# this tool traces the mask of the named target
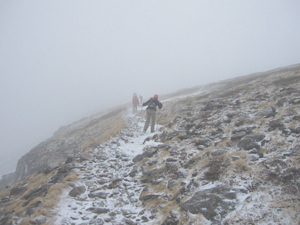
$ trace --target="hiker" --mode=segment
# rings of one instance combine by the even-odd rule
[[[143,101],[143,98],[140,94],[138,98],[139,102],[139,104],[142,108]]]
[[[134,92],[132,101],[133,107],[133,113],[136,113],[137,111],[137,106],[139,103],[137,96],[136,92],[135,94]]]
[[[154,131],[155,123],[156,111],[156,107],[158,106],[160,110],[162,107],[162,103],[158,101],[158,95],[156,94],[152,97],[146,102],[141,105],[144,106],[149,106],[146,109],[147,112],[146,117],[146,122],[144,128],[144,133],[146,132],[149,126],[150,120],[151,117],[151,133],[155,132]]]

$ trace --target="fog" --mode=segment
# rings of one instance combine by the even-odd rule
[[[130,102],[134,91],[147,99],[155,94],[162,95],[184,88],[192,87],[230,78],[268,70],[293,64],[300,63],[300,2],[296,0],[258,0],[240,1],[234,0],[210,1],[142,1],[138,0],[118,1],[82,1],[28,0],[18,1],[0,0],[0,128],[0,175],[14,171],[18,159],[36,145],[49,138],[60,127],[102,110]]]

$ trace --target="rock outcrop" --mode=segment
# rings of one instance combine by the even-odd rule
[[[110,136],[115,134],[118,130],[124,128],[124,122],[115,119],[118,114],[121,115],[125,108],[121,108],[111,112],[106,115],[104,115],[91,119],[93,120],[87,118],[81,121],[60,129],[53,137],[35,147],[21,158],[18,162],[13,181],[15,183],[36,172],[44,172],[48,173],[62,165],[68,159],[68,154],[81,151],[86,148],[91,144],[107,140]]]

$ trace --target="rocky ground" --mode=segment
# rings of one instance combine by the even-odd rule
[[[139,198],[146,185],[139,181],[142,173],[141,169],[136,167],[134,157],[142,154],[145,147],[143,144],[148,135],[142,133],[142,118],[131,114],[129,109],[124,116],[127,122],[127,127],[123,130],[114,138],[105,143],[102,143],[91,148],[84,161],[77,166],[76,172],[79,176],[79,181],[75,184],[70,184],[70,188],[66,190],[62,197],[57,210],[58,213],[55,224],[138,224],[157,221],[157,214],[151,210],[144,209],[142,201]],[[146,148],[152,148],[157,150],[158,142],[151,141],[147,143]],[[80,155],[76,161],[80,161]],[[153,151],[152,155],[157,152]]]
[[[18,183],[7,188],[0,193],[1,201],[0,224],[157,224],[170,225],[183,224],[299,224],[300,218],[299,204],[300,172],[300,145],[299,141],[300,131],[300,66],[296,65],[263,73],[250,75],[195,88],[176,95],[168,95],[163,98],[163,109],[157,112],[157,121],[160,125],[156,127],[156,133],[141,133],[145,114],[132,115],[129,109],[121,112],[127,127],[121,127],[111,138],[101,141],[89,139],[93,144],[69,154],[60,166],[49,171],[33,174]],[[94,121],[92,126],[80,126],[80,132],[75,132],[76,137],[86,139],[101,129]],[[60,200],[51,203],[50,199],[58,196]],[[67,139],[72,141],[75,137],[70,134]],[[110,117],[109,123],[112,123],[114,117]]]

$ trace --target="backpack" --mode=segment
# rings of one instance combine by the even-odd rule
[[[156,99],[152,97],[149,101],[148,106],[149,108],[156,109]]]

